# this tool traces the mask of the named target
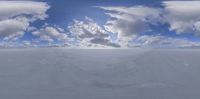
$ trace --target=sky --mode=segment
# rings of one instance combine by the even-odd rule
[[[200,47],[200,38],[199,40],[200,32],[200,1],[195,0],[191,1],[181,0],[183,1],[163,0],[22,0],[24,1],[16,0],[0,0],[0,47],[4,48],[5,47],[65,47],[88,48],[124,48],[147,47],[163,48],[174,47],[184,48],[185,47]]]

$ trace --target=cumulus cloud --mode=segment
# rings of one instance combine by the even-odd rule
[[[130,7],[98,7],[108,12],[105,13],[112,18],[106,22],[105,27],[106,30],[114,33],[118,33],[119,37],[130,37],[137,34],[149,31],[152,30],[149,28],[149,24],[156,24],[158,21],[160,17],[160,9],[152,8],[144,6],[134,6]]]
[[[38,30],[32,32],[33,35],[38,36],[39,36],[40,39],[46,41],[50,42],[54,42],[56,40],[63,41],[64,42],[68,40],[68,37],[66,33],[64,33],[64,31],[57,27],[46,26]]]
[[[170,24],[170,30],[174,30],[175,31],[179,34],[186,33],[194,33],[195,35],[199,35],[200,33],[199,29],[200,15],[200,5],[199,7],[200,1],[165,1],[164,3],[163,1],[164,8],[166,12],[163,14],[165,14],[166,22]]]
[[[176,31],[177,34],[188,33],[193,33],[196,35],[200,35],[200,5],[199,7],[200,1],[166,1],[162,2],[163,7],[158,7],[156,8],[144,6],[134,6],[130,7],[114,6],[116,7],[111,6],[111,7],[107,6],[107,7],[102,6],[98,7],[106,11],[104,13],[110,17],[104,26],[107,31],[118,34],[118,42],[122,47],[130,46],[130,42],[132,42],[132,40],[140,42],[139,46],[140,45],[170,45],[178,46],[176,45],[185,46],[200,46],[195,42],[193,42],[189,40],[183,39],[178,39],[162,36],[138,36],[142,33],[150,32],[151,30],[150,26],[148,25],[157,25],[157,23],[162,23],[160,24],[166,23],[170,25],[169,30],[172,31]]]
[[[30,25],[30,23],[38,19],[43,20],[47,17],[46,12],[49,8],[49,5],[43,2],[29,1],[0,1],[0,37],[4,39],[5,40],[13,40],[18,39],[18,38],[23,36],[25,32]]]
[[[4,38],[4,40],[14,39],[14,40],[23,35],[24,33],[24,32],[29,25],[29,23],[27,19],[25,18],[20,17],[18,18],[12,19],[8,19],[0,21],[0,36],[3,36]]]
[[[82,45],[87,46],[99,46],[97,45],[105,46],[109,46],[118,47],[118,45],[111,42],[110,36],[109,35],[107,31],[96,23],[95,21],[88,17],[87,18],[86,16],[84,21],[74,20],[74,23],[69,26],[68,27],[69,30],[72,35],[74,35],[76,39],[78,39],[80,42],[81,47]]]
[[[63,29],[56,26],[48,26],[46,25],[38,29],[30,25],[36,20],[43,20],[49,16],[45,13],[50,7],[47,3],[28,0],[21,1],[15,0],[8,0],[4,1],[0,0],[0,37],[7,41],[16,40],[20,37],[22,37],[26,31],[32,32],[33,35],[37,36],[41,40],[51,42],[48,44],[53,44],[54,41],[58,41],[67,42],[71,39],[73,39],[73,44],[78,42],[78,46],[85,47],[122,47],[158,45],[173,46],[184,47],[188,47],[200,46],[200,44],[196,42],[191,41],[187,39],[179,38],[175,38],[163,36],[149,36],[147,35],[139,36],[143,33],[152,31],[150,24],[155,26],[159,23],[166,23],[170,25],[169,30],[174,31],[178,34],[187,33],[193,33],[196,35],[200,35],[200,1],[166,1],[162,2],[163,7],[156,8],[152,7],[142,6],[130,6],[132,7],[114,6],[108,7],[102,6],[96,7],[105,10],[105,14],[110,17],[105,24],[101,26],[91,18],[87,17],[83,20],[74,20],[74,22],[68,26],[69,34]],[[24,41],[22,45],[29,46],[33,44],[32,41]],[[113,40],[111,34],[118,35],[117,40]],[[10,42],[5,44],[11,44]]]
[[[188,33],[192,33],[196,35],[200,35],[199,27],[200,19],[200,1],[194,0],[196,1],[166,1],[162,2],[163,8],[155,8],[144,6],[120,7],[122,6],[110,7],[97,7],[107,11],[104,13],[112,18],[106,22],[105,26],[106,30],[114,33],[118,33],[120,38],[121,37],[130,37],[133,35],[135,35],[146,32],[151,31],[151,29],[148,24],[152,24],[154,25],[159,22],[160,23],[164,23],[164,22],[170,25],[169,31],[176,31],[177,34]]]
[[[69,26],[68,27],[69,31],[72,33],[74,33],[74,35],[81,39],[84,38],[99,37],[108,37],[108,36],[107,32],[94,21],[90,18],[89,17],[85,17],[85,20],[84,21],[74,20],[74,24],[73,24]]]

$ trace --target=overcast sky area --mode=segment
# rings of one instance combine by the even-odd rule
[[[200,1],[195,0],[191,1],[181,0],[183,1],[161,0],[91,0],[26,0],[22,1],[18,0],[0,0],[0,47],[43,47],[60,46],[84,48],[123,48],[146,47],[157,47],[155,48],[164,47],[188,47],[186,48],[200,47]]]

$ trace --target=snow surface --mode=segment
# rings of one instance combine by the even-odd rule
[[[200,50],[184,49],[152,50],[154,49],[106,49],[102,50],[94,49],[77,49],[56,48],[52,49],[5,49],[0,51],[0,99],[200,99]]]

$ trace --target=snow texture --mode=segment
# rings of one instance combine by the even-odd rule
[[[101,50],[97,49],[77,49],[55,48],[50,49],[46,48],[41,49],[2,49],[0,52],[0,99],[199,99],[200,95],[200,51],[196,49],[162,49],[158,50],[148,49],[105,49]]]

